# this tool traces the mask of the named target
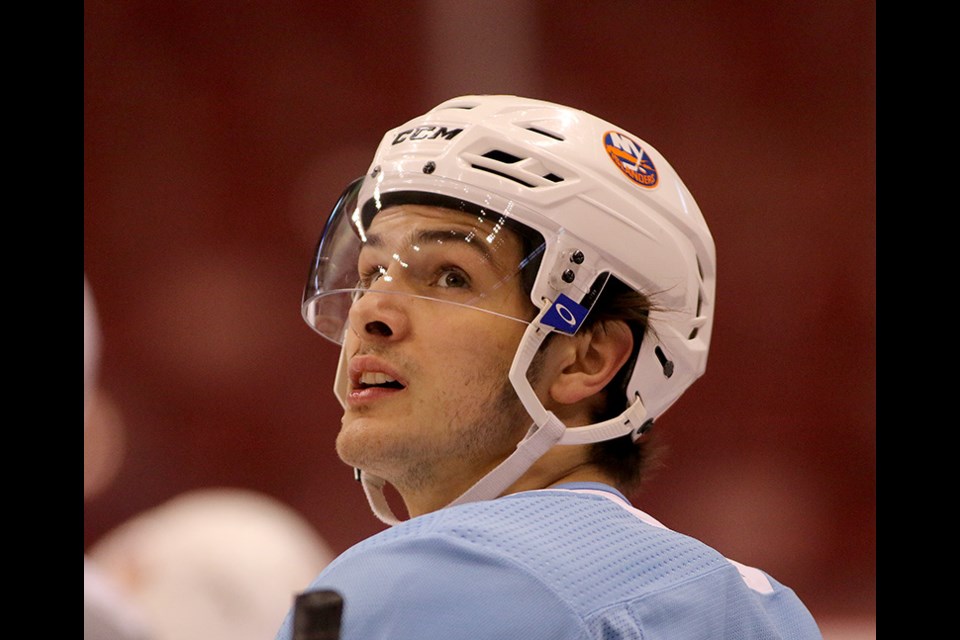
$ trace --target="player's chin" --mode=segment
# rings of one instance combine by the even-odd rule
[[[390,426],[378,419],[367,415],[363,412],[356,412],[346,411],[336,440],[335,447],[338,456],[344,463],[357,468],[363,468],[382,458],[385,452],[389,447]]]

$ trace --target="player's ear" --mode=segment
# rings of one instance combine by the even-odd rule
[[[598,322],[589,329],[559,342],[558,361],[561,365],[549,388],[551,398],[561,404],[573,404],[599,393],[613,378],[629,358],[633,347],[633,335],[627,323],[621,320],[608,320]]]

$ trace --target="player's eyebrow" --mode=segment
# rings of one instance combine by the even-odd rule
[[[484,261],[496,265],[493,253],[488,245],[487,238],[478,234],[476,230],[472,230],[468,233],[460,230],[445,228],[441,229],[414,229],[407,233],[401,246],[416,247],[427,244],[442,244],[446,241],[459,241],[458,246],[466,246],[478,253]],[[380,233],[367,233],[365,244],[373,248],[382,248],[387,244]]]

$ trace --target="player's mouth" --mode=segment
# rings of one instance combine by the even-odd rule
[[[358,383],[356,387],[360,389],[376,388],[399,389],[404,389],[403,385],[395,379],[382,372],[365,372],[360,375]]]
[[[396,394],[404,390],[406,386],[387,364],[372,356],[355,356],[349,363],[350,389],[348,396],[348,402],[352,405],[364,404]]]

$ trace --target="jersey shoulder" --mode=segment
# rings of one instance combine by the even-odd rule
[[[451,637],[451,629],[464,628],[464,639],[522,637],[528,640],[605,637],[684,638],[819,638],[808,633],[768,634],[775,626],[803,627],[809,616],[792,592],[759,570],[733,563],[704,543],[667,528],[639,512],[594,493],[544,490],[520,493],[494,500],[451,507],[399,524],[352,547],[330,564],[310,587],[338,589],[345,601],[344,638],[379,637]],[[686,619],[692,626],[686,631],[678,621]]]

